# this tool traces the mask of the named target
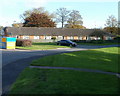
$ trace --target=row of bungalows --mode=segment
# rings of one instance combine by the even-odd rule
[[[65,40],[111,40],[115,37],[113,35],[107,32],[97,29],[80,29],[64,28],[55,28],[39,27],[7,27],[5,28],[4,29],[4,33],[6,36],[15,37],[22,39],[30,39],[35,42],[48,42],[52,41],[51,39],[52,37],[56,37],[56,41],[64,39]]]

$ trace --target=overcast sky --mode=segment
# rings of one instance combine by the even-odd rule
[[[0,26],[11,26],[11,25],[14,21],[19,22],[21,22],[20,15],[21,14],[25,11],[34,8],[43,7],[50,12],[55,12],[56,10],[57,9],[63,7],[67,8],[69,10],[76,10],[80,11],[80,13],[83,18],[83,25],[88,28],[92,28],[99,27],[97,28],[104,27],[105,22],[108,17],[108,16],[113,15],[117,18],[118,18],[118,1],[120,0],[59,0],[61,1],[57,0],[0,0]],[[59,24],[58,27],[60,26]]]

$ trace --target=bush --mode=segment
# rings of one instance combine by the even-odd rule
[[[106,42],[103,40],[92,40],[91,43],[99,44],[104,43]]]
[[[57,37],[54,37],[50,38],[54,41],[52,42],[55,42],[56,38]]]
[[[56,37],[53,37],[50,39],[55,40],[56,40]]]
[[[21,39],[17,39],[16,42],[16,46],[22,46],[22,40]]]
[[[84,40],[70,40],[77,43],[86,43],[88,41]]]
[[[113,41],[119,43],[120,43],[120,37],[116,37],[116,39],[115,37]]]
[[[17,39],[16,44],[16,46],[29,47],[32,45],[32,41],[31,40],[21,39]]]

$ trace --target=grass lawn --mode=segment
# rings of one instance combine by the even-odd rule
[[[96,73],[92,73],[84,72],[70,70],[52,69],[40,69],[32,68],[34,69],[27,68],[22,72],[20,76],[17,80],[12,87],[10,93],[8,94],[118,94],[119,89],[118,91],[119,85],[118,79],[116,76],[100,74]]]
[[[31,65],[38,66],[49,66],[64,67],[68,67],[83,68],[94,69],[113,72],[119,72],[120,74],[120,70],[118,70],[118,61],[120,54],[119,52],[118,54],[118,50],[120,50],[120,47],[111,47],[109,48],[93,49],[91,50],[83,51],[68,53],[61,54],[57,55],[49,56],[36,60],[34,60],[31,64]]]
[[[93,73],[77,71],[72,70],[56,69],[41,69],[35,68],[29,69],[31,68],[26,68],[20,75],[19,77],[13,85],[9,94],[118,94],[119,92],[119,78],[113,75],[109,75],[97,73]],[[120,49],[120,48],[116,47],[112,47],[110,48],[104,48],[91,50],[85,51],[81,51],[77,52],[67,53],[56,55],[44,57],[40,59],[36,60],[31,63],[31,65],[44,66],[55,66],[68,67],[85,68],[102,70],[107,71],[118,72],[118,54],[118,49]]]
[[[87,43],[76,43],[79,45],[99,45],[97,46],[104,45],[118,45],[119,44],[120,46],[120,43],[89,43],[85,42]]]
[[[55,43],[33,43],[31,47],[22,47],[16,46],[16,48],[21,49],[35,50],[46,50],[51,49],[64,48],[71,48],[68,46],[60,46]]]

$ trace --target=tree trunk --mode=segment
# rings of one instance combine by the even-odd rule
[[[62,29],[64,26],[63,27],[64,23],[65,22],[62,22]]]

